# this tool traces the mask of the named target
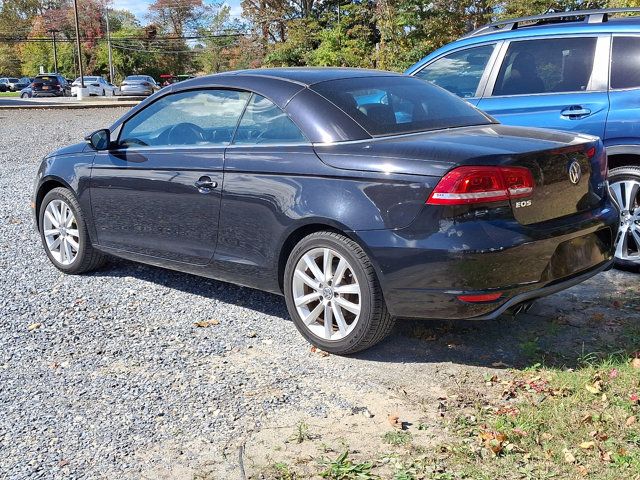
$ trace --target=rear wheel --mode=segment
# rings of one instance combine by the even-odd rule
[[[56,268],[66,273],[77,274],[88,272],[101,266],[106,261],[106,256],[92,247],[88,234],[85,221],[80,207],[75,197],[68,189],[60,187],[52,190],[45,196],[40,207],[39,222],[42,243],[47,255]]]
[[[620,227],[616,241],[615,266],[620,268],[636,270],[640,270],[640,166],[616,167],[609,172],[610,193],[620,212]]]
[[[394,322],[386,308],[379,283],[369,258],[357,243],[340,234],[332,232],[317,232],[306,237],[299,242],[289,256],[285,270],[284,288],[288,310],[298,330],[309,342],[325,351],[336,354],[349,354],[366,349],[376,344],[391,332]]]

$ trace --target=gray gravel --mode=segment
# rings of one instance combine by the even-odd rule
[[[326,357],[313,352],[295,331],[280,297],[219,282],[117,260],[91,276],[64,276],[49,264],[33,228],[29,209],[32,181],[40,159],[47,151],[80,140],[85,132],[111,124],[125,109],[0,111],[0,366],[0,478],[193,478],[238,478],[237,447],[282,417],[320,420],[337,415],[341,420],[366,407],[383,420],[388,408],[419,404],[426,415],[436,415],[437,399],[455,377],[465,375],[481,380],[491,366],[523,363],[519,335],[542,326],[542,335],[556,351],[565,353],[592,337],[575,337],[577,329],[569,326],[564,341],[556,328],[545,338],[544,326],[557,313],[584,315],[587,310],[601,307],[594,295],[615,295],[620,283],[638,281],[633,275],[611,272],[588,284],[541,302],[547,313],[517,321],[502,320],[481,325],[466,323],[441,326],[437,339],[422,333],[423,323],[405,321],[388,341],[354,358]],[[219,323],[201,329],[194,322],[216,319]]]

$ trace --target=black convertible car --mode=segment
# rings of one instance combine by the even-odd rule
[[[419,79],[384,72],[350,69],[268,69],[232,72],[189,80],[164,88],[127,113],[110,128],[94,132],[83,142],[47,155],[38,171],[33,201],[36,222],[46,254],[57,268],[68,273],[84,273],[101,265],[107,254],[283,294],[297,328],[310,342],[329,352],[346,354],[367,348],[379,341],[391,330],[394,318],[490,319],[586,279],[610,267],[619,215],[607,195],[605,151],[597,137],[503,126],[451,94]]]

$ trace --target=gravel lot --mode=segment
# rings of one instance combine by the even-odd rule
[[[32,225],[29,206],[33,177],[40,159],[47,151],[80,140],[85,132],[111,124],[125,109],[0,111],[0,272],[0,478],[221,478],[241,478],[238,463],[239,446],[244,445],[244,466],[250,478],[266,464],[285,458],[321,455],[284,443],[301,420],[313,426],[326,445],[347,444],[359,451],[378,448],[380,434],[388,430],[387,416],[395,411],[413,423],[427,425],[414,433],[417,442],[429,445],[446,435],[437,423],[439,399],[461,382],[482,383],[484,376],[498,368],[527,366],[533,339],[548,363],[572,365],[581,353],[616,348],[616,340],[640,320],[639,276],[609,271],[582,285],[540,301],[532,313],[518,318],[479,323],[402,322],[388,341],[367,352],[348,359],[314,353],[296,332],[280,297],[206,279],[116,260],[90,276],[64,276],[49,264]],[[211,321],[206,328],[194,325],[200,321]]]

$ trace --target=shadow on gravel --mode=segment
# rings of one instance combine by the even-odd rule
[[[273,294],[211,279],[194,275],[137,263],[121,259],[112,258],[106,266],[90,275],[109,277],[131,277],[150,282],[187,293],[211,299],[234,304],[257,311],[264,314],[290,320],[283,297]]]
[[[489,321],[399,320],[392,335],[380,344],[351,358],[365,361],[403,363],[434,363],[447,362],[497,368],[522,368],[538,364],[554,367],[577,368],[591,360],[621,353],[629,354],[640,349],[640,295],[638,287],[640,276],[629,273],[615,272],[601,275],[570,290],[541,299],[529,312],[515,317],[504,317]],[[237,305],[290,321],[283,298],[277,295],[201,277],[113,258],[109,265],[92,275],[115,277],[133,277],[195,295]]]

